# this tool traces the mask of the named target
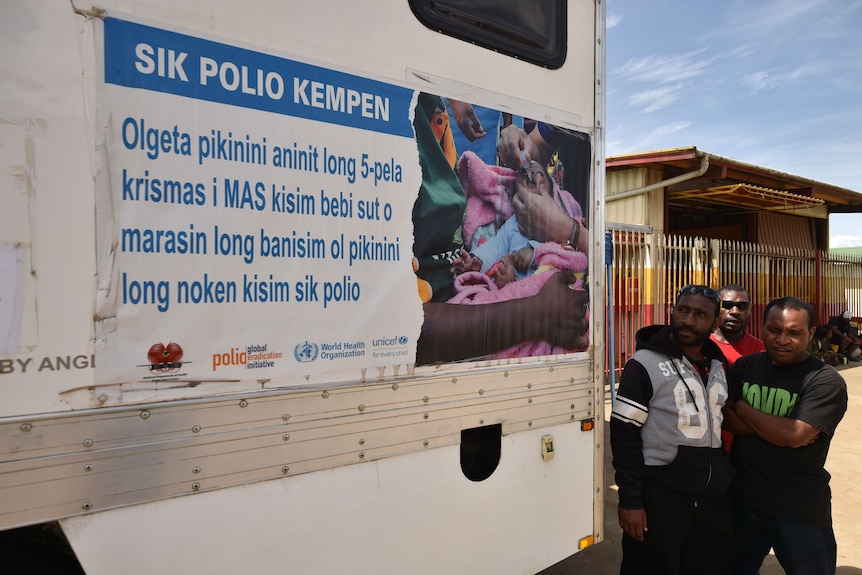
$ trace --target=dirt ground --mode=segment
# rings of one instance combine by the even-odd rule
[[[837,368],[847,383],[849,395],[848,411],[838,428],[831,445],[826,467],[832,476],[831,485],[833,500],[833,522],[838,548],[837,575],[862,575],[862,459],[859,454],[859,439],[862,434],[862,363],[852,363]],[[605,491],[604,537],[603,541],[543,571],[539,575],[574,575],[587,573],[591,575],[616,575],[619,571],[621,555],[620,546],[621,533],[616,514],[617,494],[613,479],[613,470],[610,464],[610,449],[606,449],[605,477],[608,487]],[[766,557],[760,575],[785,575],[784,571],[773,555]],[[606,405],[606,419],[611,411],[609,398]],[[606,426],[605,446],[609,445]]]

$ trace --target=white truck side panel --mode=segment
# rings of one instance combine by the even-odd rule
[[[20,279],[21,292],[19,332],[7,335],[9,350],[0,350],[0,388],[3,398],[0,416],[66,410],[61,394],[65,390],[91,384],[95,262],[93,247],[95,243],[92,128],[91,110],[82,81],[82,62],[93,58],[80,43],[82,23],[63,2],[12,2],[3,4],[0,69],[0,159],[4,209],[0,212],[0,244],[21,250],[20,268],[1,270],[5,277]]]
[[[592,507],[592,471],[578,455],[590,451],[593,434],[582,432],[577,425],[563,425],[504,437],[500,467],[487,481],[472,483],[460,475],[458,446],[288,478],[104,512],[95,517],[80,517],[63,521],[63,528],[90,575],[125,573],[268,573],[281,557],[280,573],[405,573],[426,574],[453,573],[511,573],[532,574],[571,555],[573,543],[592,532],[592,519],[587,511]],[[553,434],[557,453],[553,461],[543,462],[540,451],[542,434]],[[187,553],[193,542],[202,542],[203,553]]]
[[[95,6],[62,0],[6,0],[0,4],[0,324],[0,338],[0,530],[58,520],[87,574],[140,573],[534,573],[572,554],[582,537],[602,538],[603,313],[602,218],[603,147],[601,90],[591,79],[604,73],[595,39],[604,33],[604,2],[569,0],[568,60],[562,70],[550,71],[429,30],[414,19],[406,0],[283,2],[268,0],[106,0]],[[583,207],[592,217],[591,348],[575,357],[418,367],[397,364],[334,386],[317,382],[297,390],[277,381],[237,381],[140,385],[96,385],[97,248],[97,181],[106,176],[104,137],[99,131],[99,23],[88,21],[103,9],[113,16],[351,73],[516,112],[526,107],[536,116],[592,136],[594,204]],[[486,481],[470,482],[459,469],[460,430],[500,423],[503,444],[499,466]],[[541,437],[554,437],[555,458],[543,461]],[[580,420],[595,420],[596,430],[581,431]],[[356,42],[357,31],[373,41]]]

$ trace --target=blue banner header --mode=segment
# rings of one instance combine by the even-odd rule
[[[413,129],[409,119],[412,90],[401,87],[245,49],[108,17],[105,21],[105,83],[160,92],[389,134],[413,138]]]

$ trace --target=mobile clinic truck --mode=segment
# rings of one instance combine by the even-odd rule
[[[0,8],[0,191],[0,539],[15,544],[14,560],[36,565],[63,551],[87,573],[535,573],[602,539],[602,446],[604,354],[603,207],[604,4],[599,0],[511,2],[401,0],[292,2],[208,0],[107,0],[95,6],[57,0],[6,0]],[[502,240],[503,230],[515,237],[492,262],[482,248]],[[517,278],[502,273],[515,263]]]

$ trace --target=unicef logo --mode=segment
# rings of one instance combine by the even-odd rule
[[[408,337],[403,335],[398,337],[398,344],[401,345],[406,345],[408,341]]]
[[[317,359],[319,352],[318,344],[306,341],[295,346],[294,351],[294,356],[297,362],[303,363],[307,362],[311,362]]]

